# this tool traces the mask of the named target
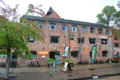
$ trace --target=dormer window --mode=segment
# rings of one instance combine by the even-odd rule
[[[56,24],[50,24],[50,30],[56,30]]]

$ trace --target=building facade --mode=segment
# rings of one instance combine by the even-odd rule
[[[38,55],[37,56],[38,59],[39,57],[41,64],[46,64],[46,60],[49,58],[60,59],[60,63],[64,62],[65,57],[66,58],[69,58],[73,60],[74,63],[76,63],[80,61],[91,62],[91,56],[90,58],[91,52],[91,50],[93,45],[97,45],[97,55],[96,60],[99,61],[101,60],[104,61],[114,58],[111,50],[111,39],[108,37],[110,36],[109,32],[109,28],[105,26],[99,24],[86,22],[76,21],[72,20],[68,20],[61,18],[60,17],[52,8],[50,8],[46,15],[48,19],[47,20],[43,17],[31,16],[27,16],[26,19],[38,23],[38,27],[42,30],[44,39],[44,42],[40,41],[34,41],[34,39],[29,39],[29,40],[28,44],[29,48],[34,55]],[[66,57],[64,54],[66,50],[67,54]]]
[[[119,50],[120,46],[120,41],[117,36],[113,36],[112,39],[113,47],[113,51],[114,57],[120,57],[120,48]]]

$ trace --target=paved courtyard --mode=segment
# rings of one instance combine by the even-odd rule
[[[94,74],[99,76],[103,76],[105,77],[102,77],[98,79],[95,80],[120,80],[120,63],[114,63],[108,64],[108,63],[106,64],[95,64],[79,65],[74,65],[76,66],[72,67],[73,71],[71,72],[63,72],[62,70],[63,66],[61,66],[61,70],[58,72],[53,72],[53,74],[50,74],[49,69],[48,70],[47,66],[35,67],[19,66],[16,68],[11,68],[10,70],[11,74],[14,73],[14,78],[10,79],[13,80],[93,80],[91,79],[86,79],[89,78],[93,75],[91,74]],[[3,80],[2,76],[5,76],[3,75],[5,70],[4,68],[0,68],[0,80]],[[90,68],[95,68],[95,70],[90,70]],[[117,75],[111,76],[108,75],[112,75],[115,74]],[[107,77],[104,76],[105,75],[107,75]]]

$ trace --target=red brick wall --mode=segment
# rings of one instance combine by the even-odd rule
[[[74,40],[71,40],[70,43],[70,51],[76,51],[76,50],[80,52],[80,58],[77,59],[86,60],[90,62],[91,61],[90,56],[90,52],[93,45],[94,44],[89,44],[89,38],[96,38],[97,49],[97,53],[98,53],[97,59],[106,59],[109,57],[103,58],[102,55],[102,51],[105,50],[109,51],[108,48],[108,44],[102,45],[101,44],[101,40],[98,41],[98,39],[100,36],[107,37],[109,36],[105,34],[105,28],[103,28],[103,34],[98,34],[98,29],[99,28],[95,27],[95,33],[90,33],[90,28],[89,26],[85,27],[87,28],[87,32],[83,33],[81,30],[81,28],[82,26],[77,25],[77,32],[72,32],[71,29],[71,25],[69,24],[67,24],[67,30],[65,31],[61,31],[61,25],[63,24],[59,23],[56,23],[57,27],[57,30],[53,31],[50,31],[49,28],[49,23],[42,22],[44,23],[41,23],[45,25],[44,31],[42,32],[44,32],[44,36],[43,36],[45,41],[44,43],[39,41],[37,41],[33,43],[28,43],[28,45],[30,49],[30,50],[41,51],[49,51],[47,52],[54,51],[56,48],[56,51],[59,51],[60,52],[61,60],[62,63],[62,54],[61,54],[64,50],[65,49],[65,45],[68,46],[69,46],[69,33],[74,35]],[[50,36],[60,36],[60,42],[56,44],[50,43]],[[85,39],[84,43],[85,42],[86,43],[82,44],[78,43],[78,37],[84,37]],[[69,30],[71,31],[68,31]]]

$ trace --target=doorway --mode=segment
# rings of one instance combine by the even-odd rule
[[[50,60],[51,59],[54,59],[55,61],[55,56],[56,52],[55,51],[51,51],[49,55]]]
[[[58,51],[51,51],[49,54],[49,58],[54,59],[57,64],[61,63],[60,62],[60,52]]]

